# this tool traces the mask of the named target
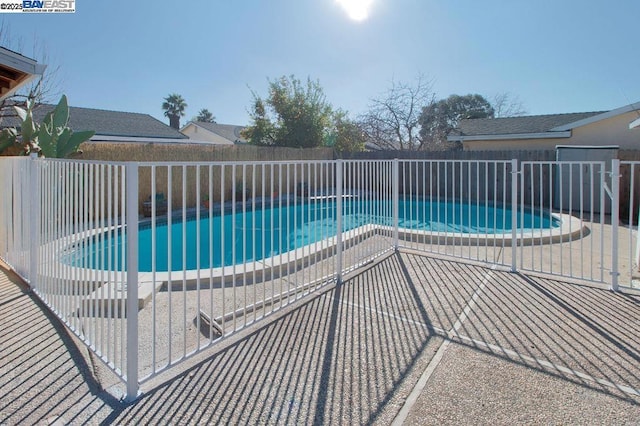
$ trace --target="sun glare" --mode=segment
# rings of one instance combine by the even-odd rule
[[[350,19],[357,21],[361,21],[366,20],[369,16],[369,11],[372,4],[374,0],[336,0],[342,7],[346,12]]]

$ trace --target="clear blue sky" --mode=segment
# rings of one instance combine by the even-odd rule
[[[22,39],[23,53],[30,56],[34,39],[46,47],[52,60],[61,67],[62,89],[74,106],[148,113],[166,122],[161,109],[162,98],[173,91],[182,95],[188,103],[186,119],[193,117],[201,107],[210,109],[220,123],[247,124],[252,89],[264,96],[268,79],[293,74],[303,79],[309,76],[320,81],[329,102],[354,116],[365,111],[370,99],[383,93],[392,80],[411,82],[420,72],[433,82],[433,90],[440,99],[451,94],[479,93],[486,96],[507,92],[518,97],[530,114],[609,110],[640,100],[640,54],[637,40],[640,0],[595,1],[559,0],[374,0],[368,20],[351,21],[336,0],[214,0],[170,1],[76,0],[76,14],[10,14],[0,16],[14,38]]]

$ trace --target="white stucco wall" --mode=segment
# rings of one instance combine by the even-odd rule
[[[211,142],[216,144],[225,145],[233,145],[233,142],[216,134],[198,126],[197,126],[192,123],[190,123],[182,129],[181,132],[190,138],[195,140]]]
[[[640,132],[634,131],[629,129],[629,124],[638,117],[638,112],[631,112],[573,129],[571,140],[576,142],[571,144],[584,145],[618,145],[622,149],[627,149],[640,150]]]

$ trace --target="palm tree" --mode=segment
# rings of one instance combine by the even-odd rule
[[[196,116],[196,121],[203,122],[211,123],[215,123],[215,117],[208,109],[204,108],[198,112],[197,118]]]
[[[166,97],[162,105],[162,109],[164,110],[164,115],[169,118],[171,127],[176,129],[180,129],[180,117],[184,117],[187,104],[180,94],[173,93]]]

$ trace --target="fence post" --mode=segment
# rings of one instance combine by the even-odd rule
[[[511,188],[511,213],[512,233],[512,237],[511,252],[512,250],[511,269],[512,272],[517,272],[517,247],[518,243],[517,238],[517,229],[518,191],[518,159],[511,159],[511,173],[512,177]]]
[[[30,259],[29,272],[29,282],[31,289],[36,289],[37,283],[37,277],[39,258],[40,226],[41,216],[40,189],[39,176],[39,172],[37,160],[37,154],[31,154],[31,159],[29,163],[30,195],[30,213],[29,228],[30,240],[29,255]]]
[[[636,240],[635,261],[635,272],[640,271],[640,209],[639,209],[637,218],[636,235]],[[631,171],[631,176],[634,176],[633,172],[636,165],[631,163],[630,167]],[[632,189],[633,187],[633,178],[630,183]],[[633,211],[633,207],[631,204],[630,207],[631,211]],[[633,225],[631,222],[630,226],[633,230]]]
[[[618,243],[619,213],[620,193],[619,189],[620,179],[620,159],[612,159],[611,182],[611,224],[612,228],[611,233],[611,249],[612,265],[611,270],[612,280],[610,289],[614,291],[618,291],[619,266],[618,263]]]
[[[338,283],[342,283],[342,275],[343,261],[342,257],[343,253],[342,217],[343,187],[343,159],[338,159],[336,163],[336,240],[337,248],[336,253],[337,257],[336,270],[336,275]]]
[[[131,402],[137,398],[139,389],[138,382],[138,228],[139,212],[138,199],[139,195],[138,188],[138,164],[133,162],[126,165],[126,188],[125,192],[126,202],[125,208],[126,232],[126,260],[127,264],[126,283],[127,299],[126,303],[127,347],[126,385],[127,389],[126,401]]]
[[[393,238],[394,250],[397,251],[399,247],[399,159],[395,158],[393,161],[392,174],[392,199],[393,205],[392,209],[393,221]]]

